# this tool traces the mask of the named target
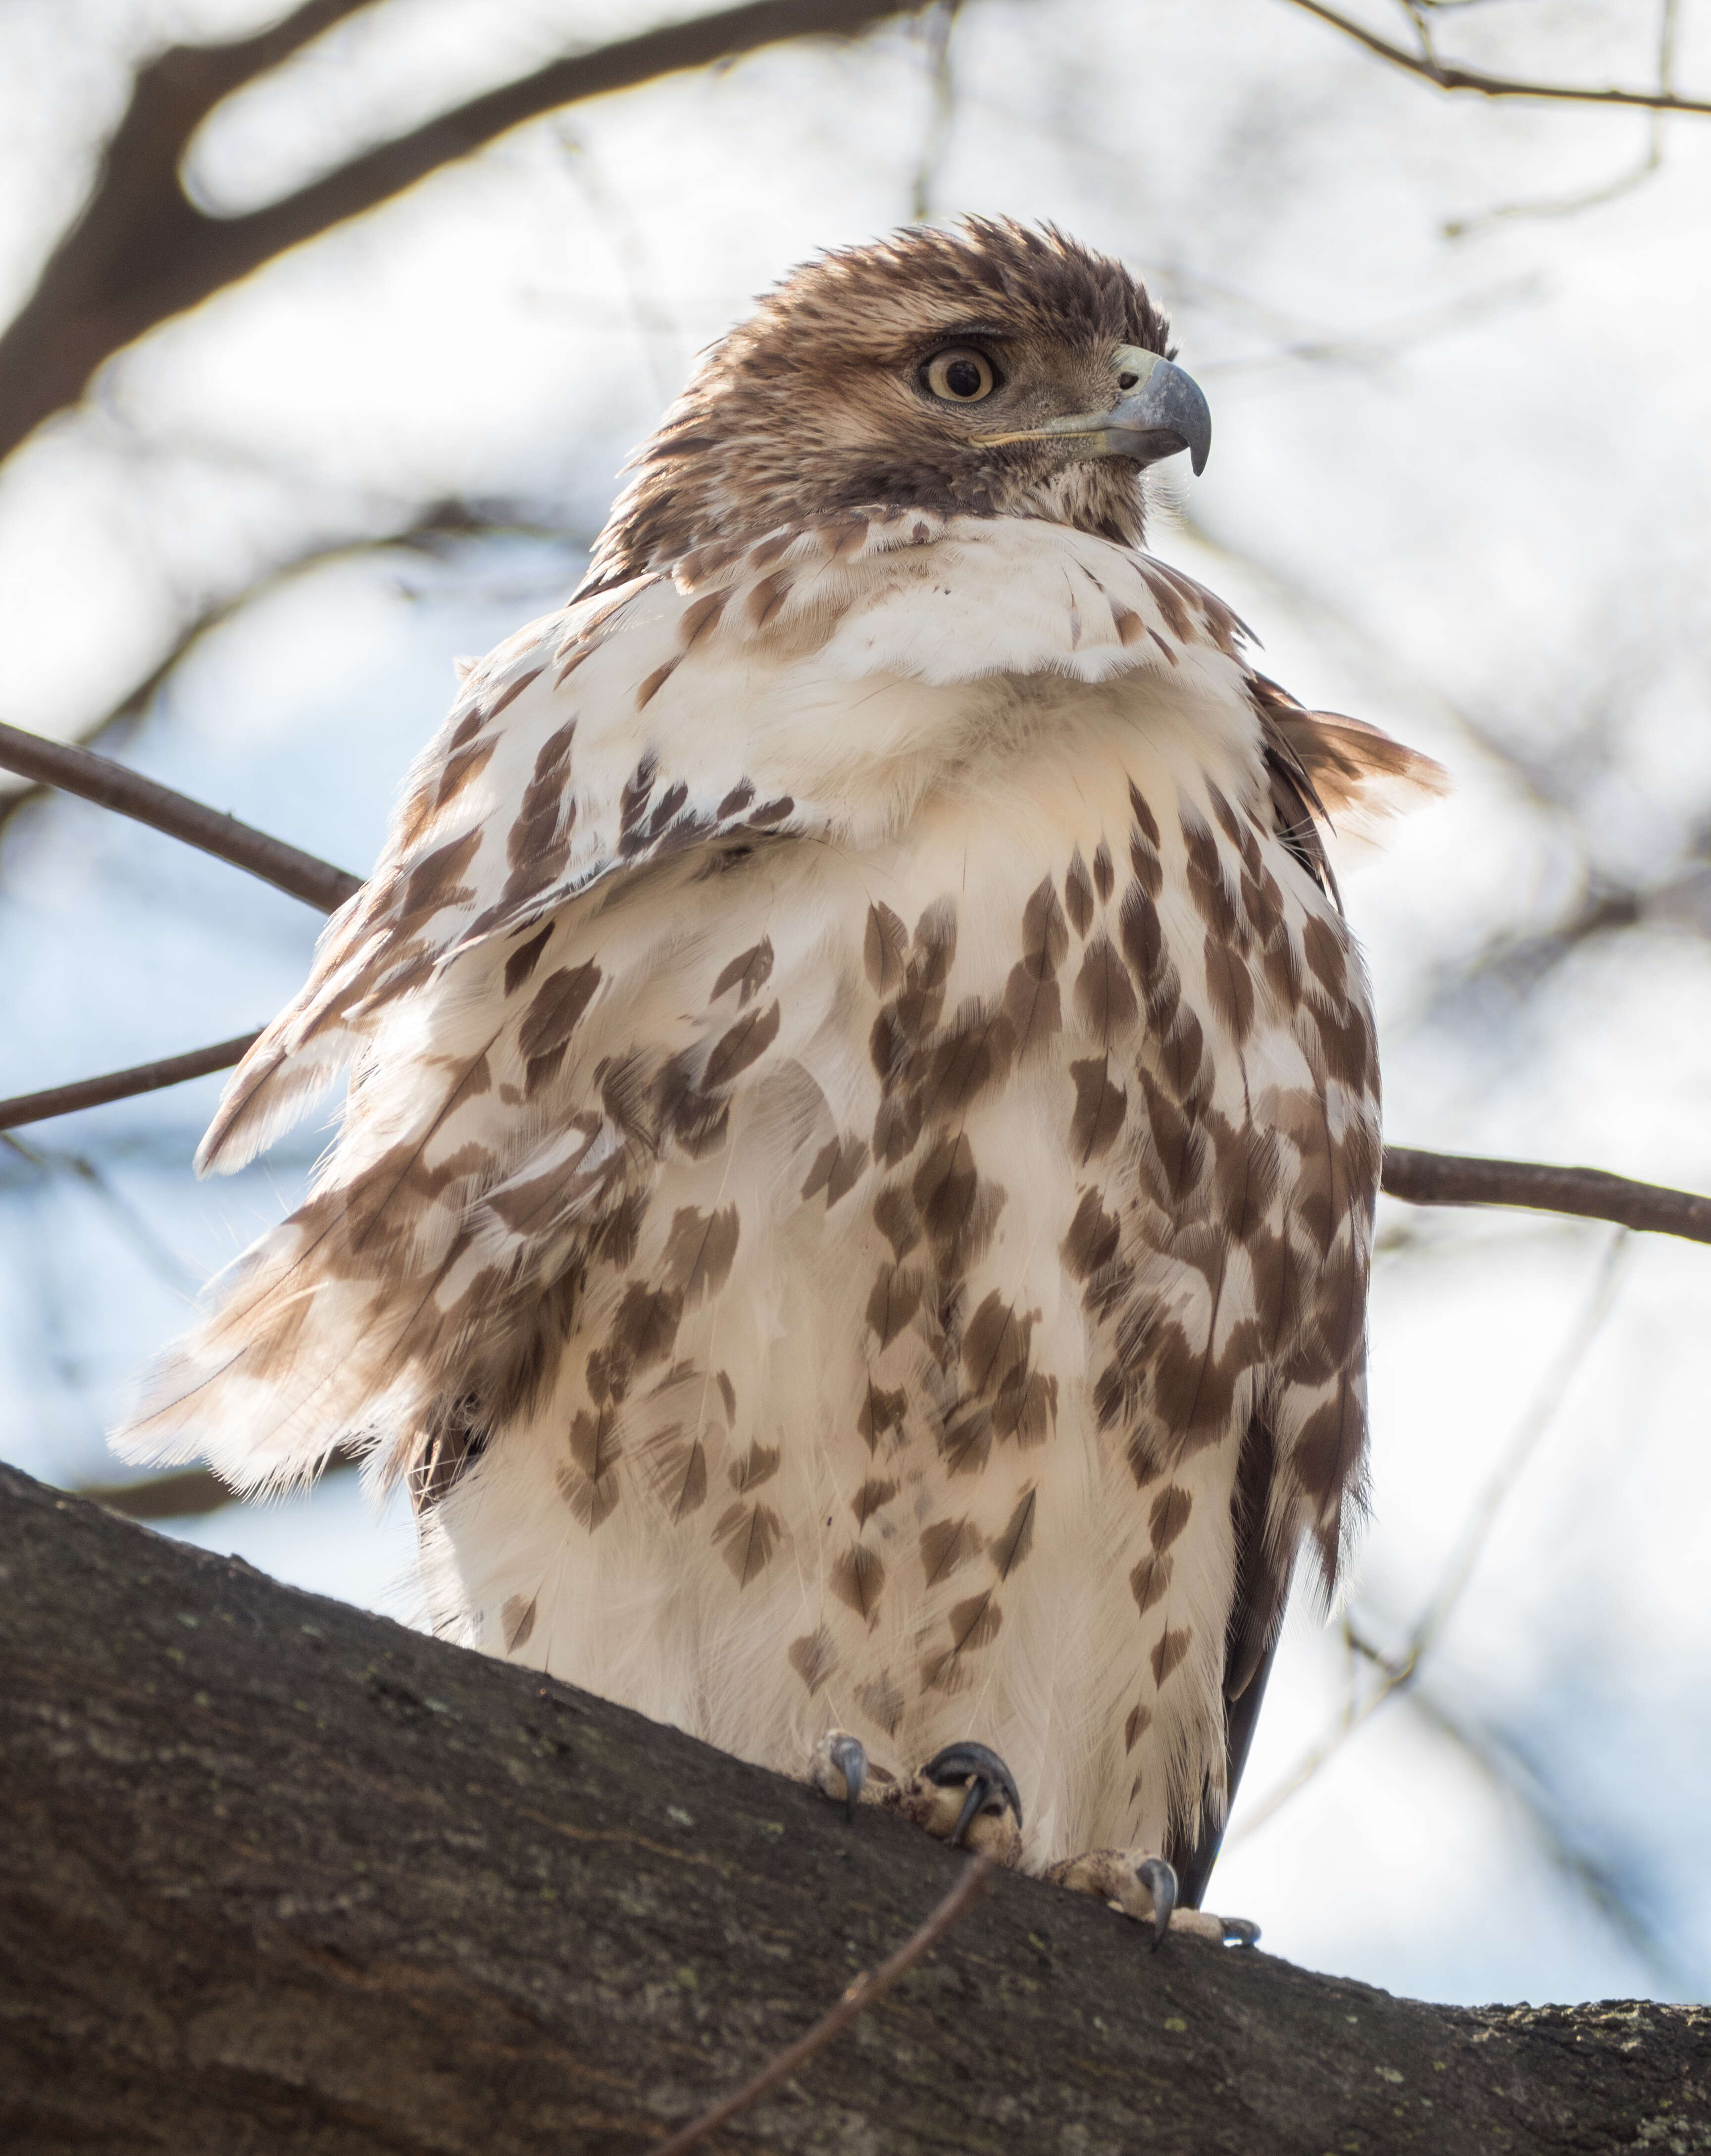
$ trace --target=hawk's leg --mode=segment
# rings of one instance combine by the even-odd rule
[[[1020,1854],[1021,1803],[1013,1777],[1002,1759],[987,1747],[969,1741],[944,1748],[901,1784],[869,1760],[858,1738],[834,1730],[820,1740],[814,1753],[809,1779],[822,1793],[845,1803],[849,1816],[865,1787],[872,1789],[872,1799],[886,1804],[939,1838],[977,1851],[987,1851],[1008,1866],[1016,1864]]]
[[[1246,1918],[1220,1917],[1204,1911],[1176,1907],[1177,1881],[1174,1868],[1163,1858],[1144,1849],[1090,1851],[1049,1867],[1044,1876],[1053,1882],[1096,1897],[1153,1928],[1154,1949],[1169,1930],[1246,1947],[1256,1943],[1260,1928]]]

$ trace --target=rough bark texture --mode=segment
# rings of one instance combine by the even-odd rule
[[[14,2156],[93,2148],[206,2156],[639,2153],[744,2077],[912,1930],[947,1888],[960,1859],[890,1815],[865,1810],[851,1826],[823,1799],[614,1707],[183,1548],[0,1469],[0,2143]],[[1711,2145],[1711,2011],[1644,2005],[1465,2010],[1423,2005],[1251,1953],[1174,1938],[1154,1956],[1139,1926],[1042,1883],[1007,1876],[946,1942],[784,2091],[706,2145],[727,2151],[1268,2152],[1704,2150]]]

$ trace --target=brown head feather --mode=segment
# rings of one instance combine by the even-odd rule
[[[875,508],[924,508],[947,514],[1030,516],[1071,524],[1127,545],[1140,542],[1143,515],[1140,467],[1127,459],[1092,459],[1072,439],[980,448],[971,438],[1112,405],[1118,395],[1115,350],[1123,344],[1166,353],[1169,325],[1129,271],[1052,229],[974,218],[953,229],[912,228],[872,244],[830,253],[794,271],[712,351],[634,464],[635,473],[598,544],[585,591],[601,588],[672,562],[695,547]],[[999,386],[980,403],[948,404],[927,393],[922,369],[948,346],[970,346],[989,357]]]

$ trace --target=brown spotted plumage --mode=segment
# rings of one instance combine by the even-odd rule
[[[246,1488],[301,1481],[342,1443],[411,1488],[441,1627],[793,1772],[840,1727],[931,1811],[941,1799],[908,1773],[939,1745],[977,1738],[1006,1759],[1025,1801],[1025,1861],[1073,1865],[1153,1906],[1112,1852],[1168,1849],[1198,1892],[1220,1827],[1300,1547],[1333,1584],[1363,1480],[1364,1295],[1380,1138],[1371,1000],[1327,866],[1321,827],[1432,770],[1372,729],[1304,711],[1247,664],[1242,626],[1214,596],[1142,551],[1144,454],[1053,423],[1114,408],[1164,352],[1165,325],[1128,272],[1056,235],[983,223],[831,256],[796,274],[712,355],[640,459],[580,595],[478,665],[417,768],[374,875],[329,926],[310,980],[235,1073],[202,1152],[204,1167],[237,1166],[349,1065],[344,1122],[307,1202],[234,1266],[202,1328],[167,1361],[124,1443],[133,1458],[207,1457]]]

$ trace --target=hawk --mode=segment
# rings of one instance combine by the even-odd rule
[[[1435,782],[1435,767],[1357,721],[1308,711],[1252,667],[1243,625],[1215,596],[1143,550],[1148,466],[1180,451],[1205,464],[1210,418],[1143,285],[1054,229],[975,220],[827,254],[794,273],[712,352],[634,465],[578,593],[468,670],[449,718],[415,767],[374,874],[327,926],[309,981],[238,1067],[198,1157],[203,1172],[246,1163],[348,1066],[348,1103],[306,1203],[236,1261],[200,1328],[165,1361],[121,1445],[131,1459],[207,1459],[246,1491],[301,1483],[342,1445],[414,1497],[430,1604],[442,1631],[613,1698],[853,1802],[861,1794],[1164,1924],[1222,1930],[1197,1912],[1303,1545],[1329,1592],[1363,1489],[1365,1301],[1380,1143],[1373,1008],[1321,839],[1326,819]]]

